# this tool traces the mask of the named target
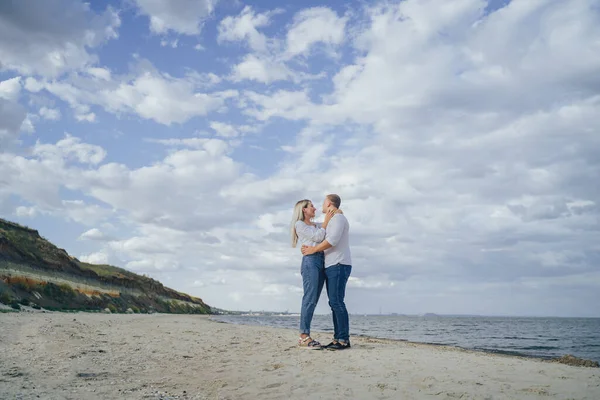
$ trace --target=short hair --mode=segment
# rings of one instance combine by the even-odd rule
[[[330,194],[325,197],[337,208],[340,208],[341,204],[341,197],[336,194]]]

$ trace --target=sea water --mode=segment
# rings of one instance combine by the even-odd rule
[[[469,349],[491,352],[545,358],[553,358],[568,354],[583,358],[600,362],[600,318],[558,318],[522,317],[438,316],[350,315],[351,335],[361,335],[373,337],[454,346]],[[213,317],[217,320],[237,324],[259,325],[295,329],[299,326],[299,316],[245,316],[224,315]],[[332,332],[331,315],[315,315],[312,324],[313,331]],[[322,334],[312,334],[320,342],[329,342],[330,337]]]

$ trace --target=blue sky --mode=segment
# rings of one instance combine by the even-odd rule
[[[353,271],[347,299],[351,312],[462,313],[525,315],[598,316],[600,280],[599,233],[600,119],[600,14],[594,0],[554,1],[413,0],[378,2],[283,2],[124,0],[86,4],[78,0],[15,1],[0,5],[0,216],[37,228],[41,234],[83,261],[109,263],[153,276],[173,288],[202,297],[208,303],[221,308],[299,310],[301,291],[299,251],[289,248],[288,231],[293,203],[306,196],[319,204],[326,193],[339,192],[352,228]],[[316,311],[327,312],[326,301]]]

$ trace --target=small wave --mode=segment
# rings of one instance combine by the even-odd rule
[[[484,352],[504,355],[513,356],[525,357],[529,358],[544,359],[550,359],[553,357],[549,355],[531,355],[533,354],[518,351],[506,350],[495,349],[491,348],[479,347],[475,347],[472,349]]]
[[[517,349],[524,350],[559,350],[560,348],[561,347],[549,346],[529,346],[525,347],[517,347]]]

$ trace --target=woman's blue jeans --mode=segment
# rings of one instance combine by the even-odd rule
[[[301,272],[303,283],[304,294],[302,300],[300,323],[300,333],[310,335],[310,330],[312,318],[322,290],[325,281],[324,260],[324,253],[320,252],[302,257]]]

